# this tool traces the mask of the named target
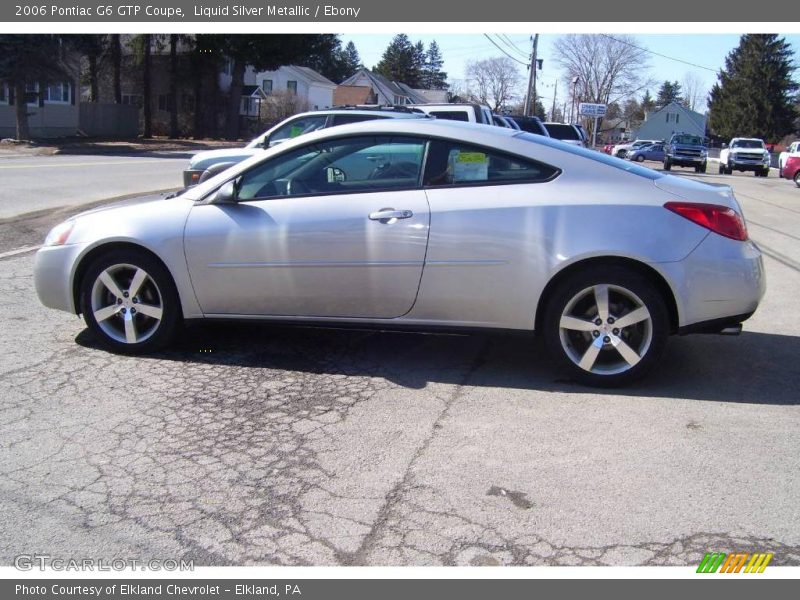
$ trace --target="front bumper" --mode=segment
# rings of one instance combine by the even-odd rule
[[[746,159],[729,157],[728,161],[728,165],[732,170],[743,171],[759,171],[770,168],[770,163],[759,159]]]
[[[679,331],[691,331],[693,325],[715,321],[722,323],[733,320],[740,322],[756,310],[766,290],[766,279],[761,252],[753,241],[739,242],[710,232],[693,252],[682,261],[658,264],[657,266],[671,283],[675,293],[679,316]]]
[[[708,158],[701,156],[672,155],[667,157],[673,165],[682,166],[697,166],[701,165],[706,164]]]
[[[77,308],[74,301],[72,284],[76,265],[86,246],[85,244],[69,244],[67,245],[43,247],[35,254],[34,275],[34,284],[37,295],[41,303],[47,307],[77,314]]]

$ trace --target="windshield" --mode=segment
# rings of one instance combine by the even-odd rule
[[[584,148],[579,146],[567,144],[556,139],[536,135],[525,132],[513,136],[522,139],[560,150],[567,153],[575,155],[652,180],[657,180],[664,176],[662,173],[645,167],[640,166],[636,163],[610,156],[598,151]]]
[[[698,136],[694,135],[684,134],[686,135],[678,135],[673,138],[673,144],[694,145],[704,145],[704,139]]]
[[[748,139],[746,140],[739,140],[735,141],[731,144],[731,148],[764,149],[764,143],[760,140],[752,140]]]

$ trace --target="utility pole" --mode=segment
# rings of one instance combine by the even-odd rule
[[[555,83],[554,91],[553,96],[553,100],[551,112],[551,121],[555,121],[556,100],[557,96],[557,88],[558,80],[556,80]]]
[[[539,34],[536,34],[531,38],[532,42],[531,62],[529,68],[529,77],[523,112],[524,116],[531,116],[531,105],[535,105],[536,83],[537,54],[538,40]]]
[[[534,115],[536,111],[537,85],[537,72],[538,68],[537,51],[539,34],[534,34],[532,63],[531,64],[533,70],[532,87],[533,87],[531,104],[532,106],[531,111]]]

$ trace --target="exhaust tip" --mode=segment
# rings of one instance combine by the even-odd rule
[[[736,336],[740,334],[742,330],[742,324],[741,323],[726,327],[719,332],[720,335]]]

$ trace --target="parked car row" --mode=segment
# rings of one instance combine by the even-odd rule
[[[426,104],[395,106],[349,106],[301,113],[288,118],[256,138],[243,148],[214,150],[200,153],[193,156],[188,167],[183,174],[183,186],[188,187],[197,184],[266,149],[306,133],[341,125],[379,119],[410,119],[431,118],[503,127],[562,140],[568,143],[585,147],[587,143],[586,133],[580,125],[545,123],[535,116],[526,116],[493,114],[487,106],[469,103]]]
[[[756,309],[766,288],[761,253],[749,237],[741,209],[731,190],[665,174],[554,138],[510,128],[421,117],[412,111],[372,111],[373,118],[331,127],[337,116],[358,116],[334,111],[312,124],[307,114],[262,136],[258,152],[171,198],[156,197],[96,208],[56,225],[35,257],[35,287],[43,305],[82,315],[92,335],[111,351],[134,354],[152,352],[170,343],[184,320],[218,319],[379,328],[519,330],[541,334],[553,359],[574,381],[600,386],[628,384],[657,365],[670,334],[698,332],[735,334]]]

